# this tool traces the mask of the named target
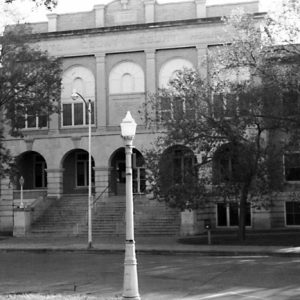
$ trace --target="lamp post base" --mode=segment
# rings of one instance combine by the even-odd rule
[[[124,300],[128,299],[139,300],[141,299],[139,294],[138,287],[137,265],[137,263],[135,255],[135,242],[132,240],[128,241],[126,241],[125,248],[125,252],[124,273],[124,285],[122,299]]]

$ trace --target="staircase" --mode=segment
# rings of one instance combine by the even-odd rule
[[[75,194],[77,195],[65,195],[60,199],[56,200],[37,221],[32,224],[30,232],[31,232],[31,235],[60,235],[65,236],[70,235],[74,235],[78,234],[78,225],[84,219],[87,214],[88,202],[88,197],[86,194],[82,195]]]
[[[50,206],[43,216],[32,225],[31,232],[32,235],[59,235],[63,236],[72,235],[87,235],[87,195],[65,195]],[[142,195],[140,196],[134,196],[134,211],[135,235],[140,236],[155,236],[178,235],[180,228],[180,216],[179,211],[169,208],[163,203],[148,199]],[[99,200],[93,209],[92,223],[92,231],[93,235],[111,236],[125,236],[125,196],[111,196]]]
[[[135,235],[144,236],[157,235],[175,235],[179,233],[180,227],[180,222],[179,211],[169,208],[163,203],[147,199],[144,195],[136,195],[134,198],[134,213]],[[125,235],[125,196],[111,196],[98,203],[93,214],[93,235]]]

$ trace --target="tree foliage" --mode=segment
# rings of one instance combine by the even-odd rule
[[[30,0],[33,2],[38,6],[44,6],[49,10],[50,10],[56,7],[57,3],[57,0]],[[12,3],[16,0],[5,0],[5,3]]]
[[[151,108],[145,108],[162,131],[153,148],[146,153],[149,169],[148,180],[150,184],[150,190],[156,198],[162,199],[172,206],[182,209],[198,208],[212,198],[227,201],[237,201],[240,209],[240,228],[239,235],[241,239],[245,239],[245,221],[247,200],[255,207],[268,206],[273,191],[280,189],[283,183],[282,176],[277,177],[283,152],[296,141],[299,125],[299,79],[300,69],[298,47],[290,43],[275,45],[272,34],[278,33],[281,25],[268,15],[259,17],[236,12],[223,21],[226,25],[226,41],[220,45],[209,49],[208,59],[209,67],[209,78],[202,78],[195,70],[178,71],[176,76],[170,81],[168,89],[161,90],[150,98]],[[176,157],[169,156],[173,163],[173,174],[163,171],[171,169],[163,155],[168,148],[175,145],[181,145],[194,152],[200,154],[194,164],[194,179],[185,176],[185,169],[192,168],[184,163],[184,158],[176,161]],[[182,173],[180,180],[170,180],[177,171]],[[165,173],[169,179],[168,185],[163,179]]]
[[[16,26],[5,32],[1,40],[1,44],[2,48],[0,56],[1,67],[0,70],[0,108],[10,129],[10,134],[14,136],[22,135],[23,131],[21,130],[24,126],[25,115],[49,117],[57,108],[56,102],[60,99],[61,81],[61,70],[59,58],[50,57],[47,52],[40,50],[29,43],[30,39],[30,30],[27,26]],[[4,150],[4,146],[1,142],[2,151],[6,154],[1,156],[1,173],[10,165],[8,152]],[[1,126],[3,131],[4,125],[2,121]],[[3,142],[3,136],[0,141]]]

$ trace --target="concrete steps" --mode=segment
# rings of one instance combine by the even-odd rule
[[[88,204],[87,195],[64,195],[61,199],[54,202],[49,208],[44,215],[33,224],[31,230],[31,235],[87,235],[88,228],[87,223],[87,209]],[[135,196],[134,202],[135,235],[143,236],[147,236],[151,235],[156,236],[176,235],[179,233],[180,221],[180,215],[179,211],[169,208],[163,203],[147,199],[145,196]],[[125,235],[125,196],[110,196],[99,200],[93,209],[92,220],[92,229],[93,235],[101,235],[106,236],[113,235],[117,236],[121,235]]]

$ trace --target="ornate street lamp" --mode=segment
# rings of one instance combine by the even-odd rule
[[[25,180],[24,179],[22,175],[19,180],[20,188],[20,208],[24,208],[23,195],[23,188]]]
[[[91,105],[91,101],[89,98],[88,103],[82,95],[74,90],[71,97],[74,101],[78,99],[79,98],[83,101],[88,111],[88,249],[92,248],[92,173],[91,142],[91,116],[92,110]]]
[[[124,272],[123,295],[123,299],[132,299],[139,300],[141,299],[139,294],[138,287],[137,264],[135,251],[134,230],[133,200],[132,179],[132,158],[133,140],[135,136],[136,128],[137,125],[131,115],[129,111],[128,111],[125,117],[120,125],[121,127],[121,135],[124,140],[125,147],[126,161],[126,232],[125,253]]]

